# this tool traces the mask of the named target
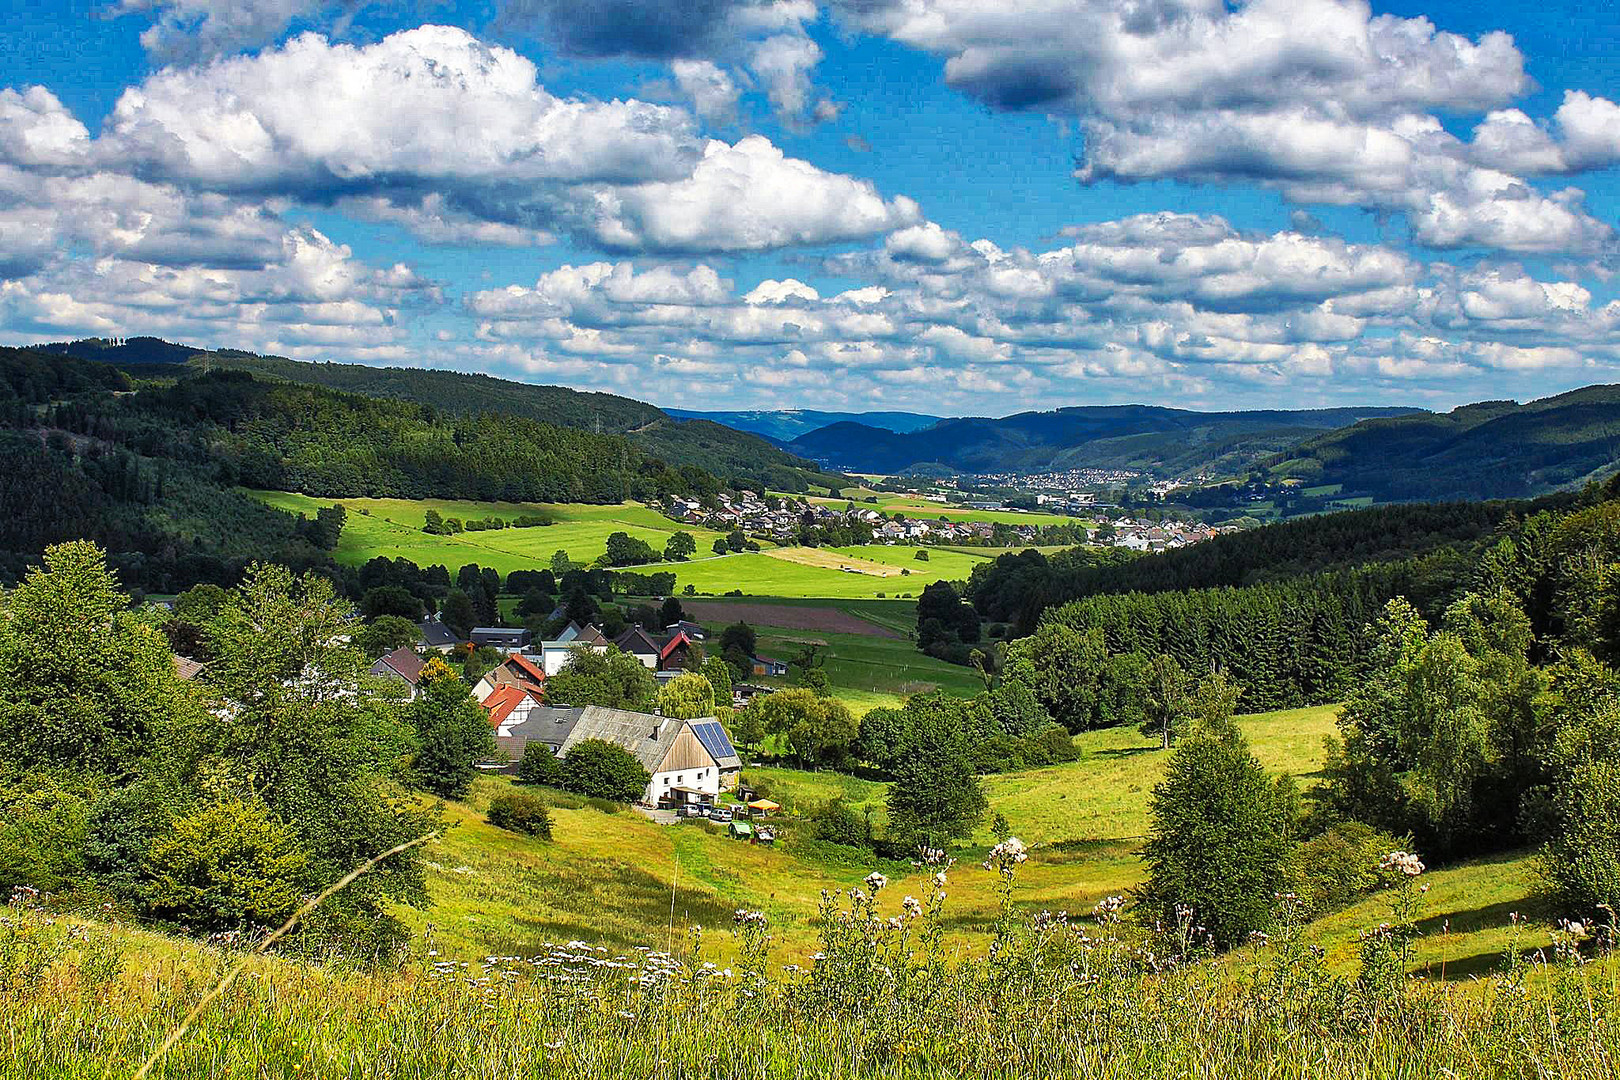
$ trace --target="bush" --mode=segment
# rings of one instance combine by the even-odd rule
[[[581,795],[624,803],[634,802],[642,796],[651,778],[638,759],[624,748],[602,740],[584,740],[573,747],[561,763],[561,785],[567,790]]]
[[[261,803],[232,799],[208,805],[176,821],[172,831],[154,843],[147,860],[147,902],[153,913],[197,931],[215,931],[279,924],[297,907],[302,893],[300,877],[308,860],[288,826],[274,819]]]
[[[1314,915],[1324,914],[1348,905],[1385,884],[1387,875],[1378,865],[1386,853],[1398,850],[1411,850],[1411,837],[1399,838],[1359,822],[1342,822],[1297,847],[1289,862],[1294,891],[1306,902],[1308,912]]]
[[[523,791],[505,791],[493,797],[486,816],[489,823],[499,828],[538,837],[547,840],[552,839],[552,824],[547,803],[538,796]]]
[[[562,771],[562,764],[548,745],[534,740],[525,745],[523,754],[517,766],[516,775],[518,783],[551,786],[560,786]]]
[[[873,836],[869,820],[850,807],[841,799],[832,799],[818,806],[809,816],[813,839],[868,850],[873,847]]]
[[[1596,761],[1576,766],[1553,791],[1552,800],[1558,827],[1553,839],[1543,848],[1538,859],[1540,872],[1560,909],[1572,915],[1595,915],[1601,905],[1620,909],[1620,762]]]
[[[1228,724],[1216,730],[1199,731],[1187,739],[1170,760],[1164,780],[1153,791],[1150,805],[1151,833],[1142,853],[1150,878],[1137,897],[1146,914],[1166,926],[1178,925],[1178,906],[1190,906],[1195,922],[1207,928],[1214,944],[1223,949],[1245,941],[1251,932],[1267,930],[1274,920],[1275,894],[1283,883],[1287,846],[1287,802],[1252,754],[1236,727]]]

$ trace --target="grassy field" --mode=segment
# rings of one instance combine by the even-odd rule
[[[791,840],[774,850],[735,842],[695,822],[662,827],[631,811],[611,815],[588,809],[559,809],[553,843],[539,843],[492,828],[480,812],[505,779],[485,778],[468,804],[447,804],[446,813],[455,826],[430,854],[431,911],[404,913],[419,930],[431,926],[441,948],[466,956],[512,952],[542,940],[602,941],[616,948],[640,942],[661,946],[669,928],[673,885],[675,925],[723,926],[736,906],[766,909],[790,954],[802,956],[813,942],[813,913],[822,888],[850,887],[877,863],[828,858],[823,851]],[[1109,729],[1077,737],[1083,757],[1076,763],[985,778],[990,818],[1001,813],[1033,852],[1020,873],[1017,902],[1028,909],[1087,911],[1104,896],[1123,893],[1141,881],[1142,867],[1134,853],[1147,826],[1147,800],[1168,756],[1132,729]],[[1521,854],[1431,872],[1418,960],[1457,978],[1493,966],[1510,940],[1508,912],[1536,912],[1530,859]],[[1306,786],[1323,762],[1321,737],[1332,729],[1334,709],[1326,707],[1247,716],[1240,721],[1258,757],[1271,771],[1292,773]],[[882,823],[886,783],[845,774],[750,766],[743,776],[783,805],[788,822],[834,796]],[[995,908],[994,878],[973,864],[994,838],[983,826],[952,876],[950,928],[957,948],[980,949]],[[1388,917],[1384,899],[1376,896],[1312,924],[1309,932],[1336,965],[1354,965],[1357,932]],[[908,893],[922,895],[922,875],[905,864],[884,864],[895,884],[884,894],[886,911]],[[1523,947],[1545,945],[1544,928],[1525,932]]]
[[[859,599],[880,597],[914,597],[935,578],[917,574],[907,577],[881,577],[795,561],[805,552],[821,549],[787,548],[763,552],[749,552],[691,560],[685,563],[668,563],[628,568],[639,572],[674,571],[679,589],[691,584],[699,594],[719,596],[737,589],[751,597]]]
[[[336,553],[338,561],[359,566],[375,556],[403,557],[421,566],[446,565],[452,572],[471,562],[505,572],[546,567],[555,551],[566,550],[575,562],[589,562],[605,552],[606,537],[621,530],[661,550],[676,530],[693,534],[700,553],[709,551],[719,532],[681,526],[654,510],[635,504],[533,504],[436,500],[360,499],[325,500],[292,493],[259,491],[251,493],[273,506],[308,516],[336,501],[349,511]],[[541,511],[557,519],[554,525],[522,529],[504,529],[435,537],[420,531],[428,509],[465,520],[494,516],[508,519]]]
[[[761,654],[791,661],[808,644],[824,645],[824,669],[836,696],[842,697],[845,690],[864,691],[895,699],[936,688],[967,697],[983,689],[979,675],[971,669],[947,663],[921,653],[910,640],[810,630],[778,630],[760,628],[758,649]]]
[[[935,502],[918,497],[871,491],[867,489],[846,489],[839,498],[808,497],[811,503],[843,508],[852,500],[860,507],[880,510],[889,514],[899,511],[909,518],[937,520],[942,517],[954,521],[976,521],[1016,525],[1091,524],[1087,520],[1060,515],[1012,510],[977,510]],[[876,495],[877,503],[866,503],[866,497]]]
[[[845,613],[904,636],[913,631],[916,625],[916,601],[908,599],[866,599],[755,597],[740,598],[717,596],[704,598],[698,602],[704,610],[731,608],[746,609],[750,614],[747,621],[758,627],[778,626],[794,628],[798,624],[793,612],[800,609],[828,609]],[[772,621],[767,609],[783,608],[782,621]],[[729,618],[708,618],[710,623],[724,623],[736,620]]]
[[[425,849],[431,909],[399,912],[412,931],[410,954],[400,971],[252,956],[123,924],[115,915],[54,914],[16,903],[0,923],[0,1080],[130,1077],[171,1032],[178,1040],[153,1077],[376,1077],[391,1080],[494,1080],[498,1077],[830,1077],[1051,1076],[1324,1080],[1489,1076],[1569,1079],[1615,1075],[1620,1055],[1620,964],[1533,966],[1518,983],[1491,981],[1506,951],[1544,949],[1550,941],[1527,855],[1499,857],[1426,872],[1412,970],[1427,977],[1364,992],[1354,984],[1361,933],[1391,918],[1388,894],[1375,895],[1304,927],[1305,942],[1323,947],[1326,974],[1270,948],[1244,946],[1211,963],[1110,966],[1110,958],[1137,955],[1108,928],[1083,920],[1081,949],[1071,931],[1013,934],[993,957],[998,875],[981,867],[986,837],[964,851],[942,887],[940,968],[924,968],[921,939],[895,949],[903,897],[934,895],[923,872],[795,839],[792,815],[832,796],[880,811],[885,785],[840,774],[749,768],[748,775],[786,805],[784,845],[769,849],[729,840],[708,822],[662,826],[629,809],[609,814],[556,795],[553,840],[539,841],[490,827],[483,815],[505,778],[480,777],[469,800],[443,805],[444,834]],[[1123,893],[1142,877],[1128,832],[1140,828],[1143,796],[1167,757],[1127,730],[1084,734],[1082,762],[991,780],[991,807],[1034,844],[1010,894],[1018,911],[1089,914],[1098,899]],[[1321,762],[1311,745],[1332,714],[1317,708],[1242,718],[1257,754],[1270,765],[1308,776]],[[870,921],[834,922],[824,943],[816,915],[823,890],[851,890],[875,867],[890,877]],[[732,916],[740,909],[768,914],[772,965],[753,976]],[[826,949],[826,974],[850,992],[824,998],[791,967]],[[203,996],[240,957],[242,975],[214,1000]],[[200,1003],[193,1027],[181,1031],[180,1019]],[[637,977],[656,965],[673,979]],[[1510,932],[1512,912],[1528,920]]]

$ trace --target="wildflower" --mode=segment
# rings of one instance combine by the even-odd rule
[[[920,901],[907,894],[902,903],[902,908],[906,917],[910,919],[914,919],[921,916],[922,912],[922,905]]]
[[[932,882],[934,889],[943,889],[948,883],[947,872],[941,871],[934,875]]]
[[[1425,869],[1424,865],[1415,854],[1402,851],[1394,851],[1386,855],[1380,863],[1380,869],[1387,871],[1393,871],[1408,877],[1415,877],[1423,873]]]
[[[887,878],[879,872],[874,871],[866,877],[865,882],[874,895],[887,885]]]
[[[1265,932],[1258,930],[1250,931],[1249,938],[1250,944],[1260,947],[1263,947],[1269,943],[1269,937]]]
[[[1012,867],[1021,864],[1027,860],[1027,848],[1017,837],[1010,837],[996,845],[990,850],[983,866],[986,870],[998,869],[1005,873],[1009,873]]]

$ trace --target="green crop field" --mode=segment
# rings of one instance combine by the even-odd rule
[[[545,567],[556,550],[566,550],[575,562],[589,562],[604,553],[607,535],[621,530],[661,550],[676,530],[692,534],[701,553],[709,550],[720,533],[677,524],[656,511],[640,505],[538,504],[436,500],[365,499],[326,500],[293,493],[254,491],[256,497],[279,508],[311,517],[322,506],[340,503],[349,511],[335,557],[343,563],[359,565],[376,556],[403,557],[421,566],[445,565],[453,571],[470,562],[505,572]],[[462,533],[452,536],[432,536],[421,531],[427,509],[464,520],[498,517],[509,519],[542,511],[557,520],[552,526]]]

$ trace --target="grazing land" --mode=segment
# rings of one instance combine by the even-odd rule
[[[677,530],[693,535],[700,556],[686,563],[662,563],[626,568],[642,572],[673,571],[681,588],[689,584],[700,594],[722,594],[738,589],[752,597],[874,598],[880,595],[914,597],[934,579],[965,579],[975,564],[993,558],[999,551],[931,550],[929,561],[915,559],[917,548],[870,545],[832,549],[792,547],[717,556],[707,554],[722,533],[675,523],[657,511],[638,504],[593,505],[349,498],[332,500],[285,492],[254,491],[250,494],[273,507],[312,517],[322,506],[341,504],[349,511],[334,556],[342,563],[358,566],[376,557],[405,558],[421,566],[444,565],[453,570],[472,562],[502,572],[545,567],[556,550],[565,550],[577,562],[589,562],[605,552],[607,535],[620,530],[661,550]],[[512,528],[436,536],[420,531],[430,508],[442,516],[468,520],[545,513],[555,524],[521,529]]]
[[[882,824],[887,783],[842,773],[749,766],[744,780],[783,805],[784,841],[772,849],[730,840],[706,823],[660,826],[631,810],[609,815],[587,807],[554,809],[554,841],[545,844],[496,829],[482,819],[488,800],[509,782],[503,778],[481,779],[468,802],[445,804],[453,828],[429,850],[430,910],[401,909],[400,915],[424,932],[431,923],[437,949],[460,958],[531,953],[542,941],[578,939],[622,950],[638,944],[666,947],[672,913],[676,941],[694,924],[705,926],[717,949],[728,950],[731,912],[739,907],[767,911],[786,949],[782,960],[801,959],[814,948],[816,908],[822,889],[849,888],[878,866],[892,879],[879,908],[887,916],[905,894],[924,895],[926,874],[903,863],[881,863],[848,850],[805,842],[802,816],[833,797]],[[987,822],[1000,813],[1032,852],[1020,871],[1015,901],[1022,908],[1088,912],[1097,901],[1141,884],[1144,869],[1135,852],[1146,829],[1148,798],[1169,756],[1131,728],[1083,733],[1075,739],[1083,757],[1078,762],[986,778]],[[1437,973],[1444,962],[1448,977],[1492,969],[1512,935],[1510,911],[1534,911],[1532,860],[1522,853],[1431,871],[1417,959]],[[1323,762],[1322,736],[1332,731],[1335,709],[1324,707],[1246,716],[1239,723],[1268,770],[1292,773],[1306,788]],[[995,838],[982,826],[951,876],[948,935],[955,949],[983,949],[996,910],[995,878],[973,865]],[[1357,933],[1388,918],[1387,899],[1376,896],[1310,924],[1307,936],[1327,949],[1330,963],[1354,968]],[[1521,931],[1521,947],[1545,946],[1546,932],[1532,928]]]
[[[892,701],[875,701],[863,698],[854,699],[864,706],[880,704],[898,705],[905,696],[937,689],[963,697],[983,691],[983,684],[976,670],[947,663],[919,652],[912,641],[872,635],[766,629],[759,629],[759,653],[790,661],[807,646],[815,646],[825,658],[823,665],[832,694],[843,699],[850,690],[886,696]]]
[[[638,504],[559,504],[383,499],[323,499],[286,492],[254,491],[255,496],[272,506],[311,517],[321,507],[339,503],[349,512],[334,556],[341,562],[357,566],[377,556],[408,559],[420,566],[444,565],[453,570],[470,562],[493,568],[504,574],[513,570],[545,567],[556,550],[566,550],[575,562],[588,562],[605,552],[607,535],[620,530],[661,550],[676,530],[691,533],[701,552],[709,549],[721,533],[677,524],[656,511]],[[521,529],[512,528],[436,536],[420,531],[430,508],[445,517],[469,520],[497,517],[509,520],[525,514],[547,514],[555,524]]]

